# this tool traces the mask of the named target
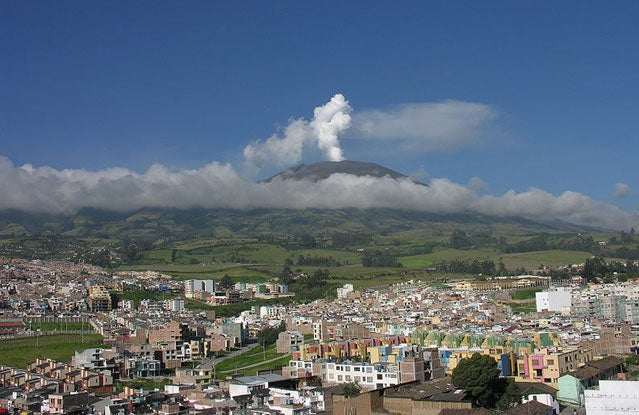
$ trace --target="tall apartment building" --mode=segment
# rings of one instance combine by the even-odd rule
[[[99,312],[110,311],[112,308],[112,302],[111,297],[105,287],[98,285],[88,286],[88,293],[89,295],[87,300],[89,309],[93,312]]]
[[[197,295],[195,294],[205,292],[213,295],[215,292],[215,280],[198,280],[194,279],[184,281],[184,292],[186,298],[193,298]]]

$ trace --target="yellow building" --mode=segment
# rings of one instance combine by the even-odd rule
[[[584,365],[593,358],[593,349],[575,348],[565,350],[543,349],[531,354],[524,353],[517,359],[518,381],[535,381],[549,384],[554,387],[559,386],[557,384],[559,377]]]

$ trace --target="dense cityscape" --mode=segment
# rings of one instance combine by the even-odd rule
[[[77,262],[4,259],[0,273],[3,339],[45,339],[49,336],[74,333],[80,338],[68,363],[49,358],[46,348],[39,349],[39,357],[21,367],[3,365],[0,369],[1,407],[28,413],[204,413],[299,414],[390,411],[396,413],[439,414],[451,410],[481,413],[482,407],[498,407],[502,413],[515,413],[525,406],[528,413],[557,413],[565,408],[585,408],[595,412],[607,398],[630,406],[639,389],[635,361],[626,358],[639,352],[639,284],[636,280],[619,283],[589,282],[578,275],[584,264],[573,264],[574,276],[554,281],[543,268],[530,275],[471,279],[445,279],[437,283],[412,280],[377,289],[355,290],[351,283],[337,289],[334,297],[302,303],[256,305],[231,317],[216,317],[218,306],[260,298],[295,298],[277,276],[267,283],[230,283],[212,279],[179,281],[156,271],[115,271]],[[484,356],[504,384],[484,397],[458,379],[465,363]],[[98,347],[83,348],[84,337],[92,334],[104,339]],[[148,299],[117,299],[141,290],[148,292]],[[190,299],[209,306],[204,309],[185,308]],[[235,356],[249,356],[234,362],[235,368],[222,365]],[[511,382],[517,386],[513,395],[508,386]]]

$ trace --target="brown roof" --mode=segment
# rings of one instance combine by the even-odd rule
[[[605,371],[616,367],[622,365],[623,361],[622,359],[615,357],[612,356],[594,361],[589,362],[584,366],[566,374],[576,378],[580,380],[584,380],[596,377],[601,373]]]
[[[0,321],[0,328],[13,327],[25,327],[25,324],[21,321]]]
[[[587,363],[587,364],[603,371],[610,369],[623,364],[623,359],[614,356],[610,356],[595,361],[591,361]]]
[[[518,405],[501,413],[504,415],[544,415],[549,413],[549,411],[553,411],[553,408],[538,401],[528,401],[527,403]]]
[[[539,382],[516,382],[516,383],[523,395],[530,394],[543,393],[552,395],[556,396],[558,390],[549,385]]]
[[[457,390],[452,384],[449,377],[440,379],[417,383],[413,382],[405,385],[398,385],[394,387],[387,388],[384,392],[384,396],[399,398],[410,398],[414,400],[426,400],[434,395],[453,391]]]
[[[440,411],[438,415],[490,415],[490,412],[484,408],[445,408]]]

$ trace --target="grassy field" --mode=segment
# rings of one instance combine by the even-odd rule
[[[591,253],[579,251],[567,251],[555,250],[508,254],[498,253],[493,250],[487,249],[472,249],[466,250],[442,249],[430,254],[410,256],[399,258],[402,265],[407,268],[424,268],[439,263],[455,259],[460,260],[485,259],[489,259],[497,263],[501,260],[505,263],[506,268],[514,270],[520,268],[531,269],[535,269],[543,265],[554,267],[578,263],[583,263],[586,259],[592,257]]]
[[[535,299],[536,297],[536,293],[542,291],[541,287],[540,289],[530,289],[517,291],[513,293],[512,293],[511,297],[515,300],[526,300]]]
[[[590,252],[576,251],[548,250],[550,251],[539,251],[511,254],[500,254],[497,259],[501,258],[508,269],[514,269],[522,267],[528,269],[533,269],[543,265],[554,267],[578,263],[583,263],[588,258],[593,257]]]
[[[93,334],[83,336],[84,343],[80,343],[77,335],[55,335],[13,339],[0,341],[0,364],[21,368],[25,368],[27,364],[39,358],[48,358],[59,361],[68,362],[76,350],[99,347],[103,347],[102,340],[102,336]]]
[[[290,359],[290,354],[277,354],[274,343],[264,349],[259,346],[253,348],[237,356],[220,361],[216,366],[216,375],[218,379],[223,379],[226,375],[237,372],[249,375],[255,374],[258,370],[262,370],[276,368],[287,364]],[[247,366],[252,366],[249,368],[243,369]],[[262,364],[259,363],[269,361]]]
[[[30,324],[28,323],[24,323],[29,327],[30,327],[34,330],[40,329],[42,331],[67,330],[84,330],[89,332],[93,330],[89,323],[75,322],[66,322],[62,321],[56,322],[42,322],[38,321]]]

